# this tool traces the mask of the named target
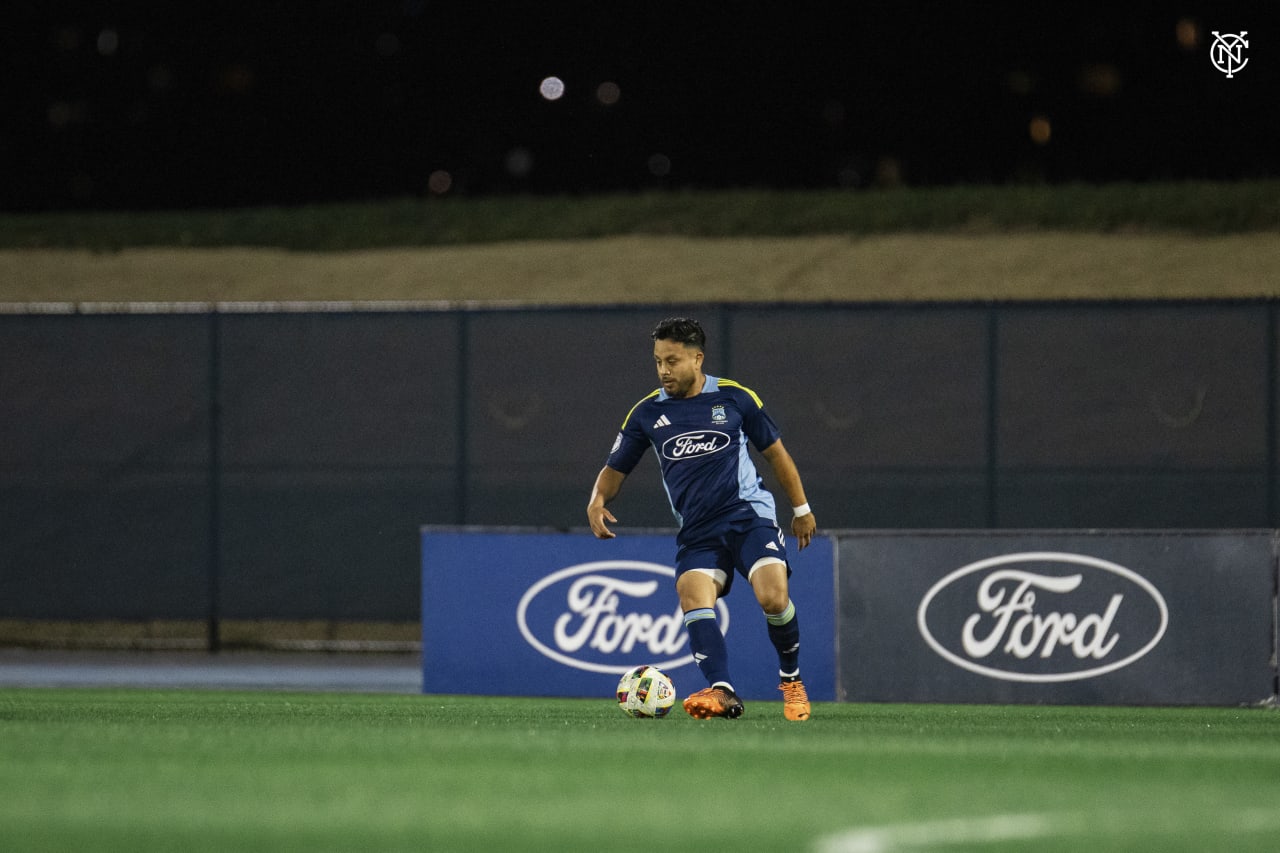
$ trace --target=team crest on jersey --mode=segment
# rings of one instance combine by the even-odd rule
[[[722,405],[713,405],[711,412],[711,419],[714,424],[723,424],[727,422],[727,417],[725,411],[725,407]]]

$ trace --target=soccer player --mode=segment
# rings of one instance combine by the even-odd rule
[[[792,533],[802,550],[809,544],[817,528],[796,465],[781,441],[779,431],[757,394],[736,382],[704,374],[706,335],[697,320],[669,317],[652,330],[654,361],[661,386],[632,407],[594,484],[586,514],[597,539],[615,538],[608,525],[618,521],[606,507],[650,445],[656,450],[667,494],[678,525],[676,589],[694,657],[709,686],[684,699],[683,707],[693,718],[738,718],[744,706],[734,690],[724,638],[716,622],[715,601],[728,593],[737,572],[747,579],[765,616],[769,638],[777,650],[785,718],[798,721],[810,718],[810,705],[799,671],[799,625],[789,593],[789,567],[784,536],[777,524],[774,497],[765,489],[748,452],[748,442],[767,460],[793,508]]]

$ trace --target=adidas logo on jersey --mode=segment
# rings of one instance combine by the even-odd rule
[[[664,413],[653,425],[653,429],[657,429],[671,425],[671,423]]]
[[[779,549],[777,545],[772,542],[770,542],[765,545],[765,549],[771,550],[778,551]]]

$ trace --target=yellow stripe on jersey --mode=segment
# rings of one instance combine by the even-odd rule
[[[752,390],[732,380],[721,378],[717,382],[718,387],[724,387],[726,386],[736,388],[745,392],[751,397],[759,408],[763,408],[763,403],[759,396]]]
[[[634,414],[635,410],[645,402],[659,395],[661,389],[659,388],[644,397],[633,406],[626,415],[622,424],[622,428],[625,429],[632,415]]]

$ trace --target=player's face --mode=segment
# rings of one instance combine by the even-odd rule
[[[688,397],[700,392],[703,379],[701,369],[704,355],[699,349],[669,340],[657,340],[654,346],[654,355],[658,376],[664,390],[670,397],[681,398]]]

